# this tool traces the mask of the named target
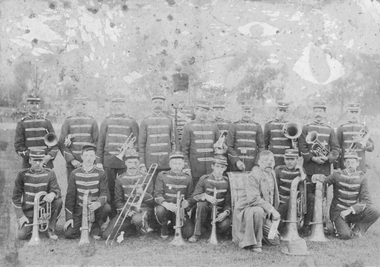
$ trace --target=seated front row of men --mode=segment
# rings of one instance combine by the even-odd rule
[[[151,183],[143,182],[146,174],[139,172],[139,155],[134,151],[128,151],[125,156],[126,172],[117,178],[115,188],[115,199],[118,215],[108,225],[102,234],[100,227],[106,220],[110,212],[108,185],[105,172],[94,165],[96,154],[96,147],[92,145],[85,145],[82,150],[83,165],[71,173],[65,204],[66,211],[65,238],[74,238],[79,236],[82,222],[82,209],[84,192],[90,189],[89,212],[94,214],[91,233],[94,237],[113,238],[118,232],[127,235],[134,231],[145,234],[160,226],[162,239],[167,239],[175,224],[178,210],[183,217],[182,236],[192,242],[196,242],[210,225],[211,213],[214,204],[217,210],[216,224],[220,234],[228,232],[232,221],[232,232],[233,242],[241,248],[249,248],[256,252],[261,252],[263,242],[273,245],[280,243],[277,228],[271,226],[278,223],[282,215],[286,214],[288,197],[285,191],[287,186],[281,184],[285,179],[287,184],[298,175],[304,177],[304,170],[295,164],[298,157],[295,151],[289,150],[285,153],[285,166],[277,167],[274,173],[274,157],[272,152],[265,150],[260,153],[258,162],[259,166],[253,168],[249,175],[244,176],[244,190],[237,200],[233,212],[231,212],[231,196],[228,178],[223,175],[227,165],[226,157],[219,155],[215,156],[211,174],[202,176],[194,189],[192,177],[183,171],[185,165],[183,152],[173,152],[170,156],[170,170],[158,173],[154,191]],[[355,152],[344,155],[346,170],[335,172],[326,178],[319,174],[315,179],[334,185],[334,197],[331,205],[330,216],[335,225],[339,237],[343,239],[362,235],[380,216],[380,212],[373,207],[369,194],[367,180],[364,173],[356,171],[359,156]],[[12,199],[19,222],[18,239],[26,239],[32,232],[34,197],[39,191],[46,191],[43,201],[52,203],[52,213],[47,233],[51,239],[58,239],[54,232],[56,221],[62,207],[60,191],[54,171],[42,167],[40,163],[43,152],[30,151],[31,168],[22,170],[16,180]],[[180,209],[177,208],[177,192],[180,192]],[[189,218],[188,214],[195,214],[195,218]],[[130,205],[123,209],[128,199]],[[138,199],[144,194],[141,203]],[[281,205],[286,206],[283,211]]]

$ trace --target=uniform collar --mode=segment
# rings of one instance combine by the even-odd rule
[[[314,124],[321,125],[325,124],[324,123],[324,121],[317,122],[319,121],[314,120]]]
[[[219,181],[223,180],[223,176],[222,175],[220,179],[219,179],[214,176],[212,172],[210,175],[212,179],[217,180],[215,181]]]
[[[28,118],[35,119],[39,118],[41,117],[37,114],[39,113],[35,114],[31,114],[29,111],[28,116]]]

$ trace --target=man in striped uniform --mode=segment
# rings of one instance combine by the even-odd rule
[[[220,101],[217,102],[216,102],[212,105],[212,109],[214,114],[214,119],[211,121],[215,124],[216,124],[220,132],[224,131],[228,132],[229,127],[231,123],[230,121],[226,119],[225,109],[226,107],[224,102]]]
[[[380,216],[379,210],[374,207],[370,195],[368,185],[368,179],[364,172],[360,171],[356,171],[359,165],[359,158],[356,152],[348,152],[344,154],[344,164],[346,168],[342,171],[337,171],[327,177],[327,178],[323,175],[316,177],[316,180],[322,182],[333,185],[334,189],[334,194],[330,210],[330,218],[334,223],[338,237],[342,239],[348,239],[363,236],[368,229]]]
[[[152,102],[153,112],[149,115],[141,122],[139,132],[139,140],[138,144],[140,157],[140,161],[142,166],[142,170],[145,170],[155,163],[159,164],[153,180],[153,186],[155,181],[157,174],[162,171],[170,169],[169,164],[169,155],[173,148],[174,142],[173,124],[171,118],[164,113],[163,111],[165,103],[165,97],[161,96],[152,96]]]
[[[126,168],[124,161],[123,161],[117,157],[121,152],[120,150],[128,139],[128,137],[136,139],[132,147],[137,149],[139,130],[136,120],[125,114],[125,98],[113,98],[111,110],[112,115],[106,118],[101,124],[97,149],[97,162],[98,167],[103,167],[107,175],[108,184],[110,195],[110,203],[112,208],[111,219],[116,215],[116,209],[114,203],[114,192],[116,176],[125,172]],[[120,158],[124,157],[120,154]]]
[[[89,204],[87,212],[95,215],[90,217],[94,217],[93,227],[91,229],[91,234],[96,238],[100,238],[100,227],[107,219],[107,217],[111,211],[111,207],[107,202],[109,199],[109,194],[106,173],[101,169],[95,166],[94,164],[96,157],[96,149],[95,145],[89,144],[82,147],[82,166],[76,169],[71,173],[68,186],[65,203],[66,215],[66,222],[64,225],[65,237],[69,239],[75,238],[79,236],[79,232],[82,222],[83,197],[86,190],[90,190],[90,196],[88,202]]]
[[[231,212],[231,193],[228,178],[222,175],[227,167],[227,157],[220,155],[214,156],[214,162],[212,165],[213,173],[202,176],[196,186],[192,196],[191,202],[196,202],[197,206],[196,207],[195,228],[194,233],[189,239],[190,242],[197,242],[207,226],[211,226],[210,214],[212,214],[213,206],[216,205],[217,212],[216,223],[217,229],[220,234],[226,233],[230,228],[231,224],[231,220],[230,216]],[[216,197],[214,197],[214,190],[216,190]]]
[[[369,128],[363,124],[359,122],[360,113],[361,109],[358,103],[352,103],[348,105],[348,114],[350,117],[348,122],[342,125],[337,128],[337,137],[342,153],[340,159],[339,166],[342,170],[344,167],[344,163],[343,161],[344,155],[351,147],[351,151],[357,152],[359,157],[359,164],[358,171],[366,172],[366,152],[372,152],[374,149],[374,143],[370,137],[366,143],[367,144],[361,144],[362,138],[357,136],[361,130],[369,134]]]
[[[171,226],[175,226],[176,219],[177,201],[177,195],[178,191],[184,199],[181,204],[183,209],[189,208],[189,201],[194,190],[193,181],[190,175],[182,171],[185,165],[183,152],[175,151],[170,154],[169,159],[170,171],[164,171],[158,174],[154,191],[154,198],[156,203],[155,212],[158,222],[161,226],[161,236],[163,239],[167,239],[169,235],[168,222],[171,221]],[[193,222],[189,219],[186,213],[184,211],[184,223],[181,229],[183,237],[187,239],[193,234],[194,230]]]
[[[17,238],[21,240],[27,239],[31,235],[33,226],[34,207],[35,195],[40,192],[45,191],[47,194],[39,201],[45,201],[51,203],[51,216],[49,220],[48,231],[48,235],[50,239],[57,240],[58,236],[54,232],[57,220],[62,208],[61,190],[58,184],[56,176],[53,170],[45,168],[43,168],[42,163],[45,154],[43,150],[30,150],[29,155],[29,163],[31,167],[20,171],[15,181],[15,186],[13,192],[12,200],[18,222]],[[42,204],[46,207],[46,204]]]
[[[127,171],[121,175],[118,176],[115,183],[115,204],[118,212],[118,216],[115,216],[109,224],[103,234],[103,238],[107,239],[110,234],[112,239],[120,227],[120,231],[118,232],[124,231],[124,236],[126,236],[134,231],[135,228],[139,232],[145,234],[153,230],[149,227],[148,222],[154,220],[153,211],[154,202],[152,181],[148,184],[150,177],[148,177],[143,173],[139,171],[139,155],[133,148],[127,152],[124,158]],[[130,204],[138,205],[140,198],[146,187],[148,187],[141,203],[140,209],[137,210],[133,205],[124,206],[128,199]],[[124,221],[123,225],[119,227],[125,216],[127,216]],[[146,177],[146,181],[143,180]],[[119,214],[123,212],[121,216]]]
[[[276,115],[275,119],[265,124],[264,129],[264,137],[265,149],[270,151],[274,154],[275,160],[275,166],[284,165],[284,158],[285,150],[292,148],[292,140],[284,136],[283,129],[284,126],[287,122],[286,117],[289,108],[289,104],[284,102],[278,102],[276,109]]]
[[[315,119],[314,122],[303,126],[302,134],[299,138],[299,149],[304,160],[303,167],[305,168],[307,176],[307,212],[305,216],[305,221],[304,225],[309,227],[312,217],[314,209],[314,200],[315,184],[311,184],[311,176],[314,174],[320,174],[329,175],[331,172],[331,166],[334,161],[336,161],[339,155],[339,146],[334,129],[328,125],[324,123],[326,116],[326,105],[324,101],[318,100],[313,104],[313,115]],[[313,140],[309,140],[306,138],[313,130],[319,135],[314,142],[317,141],[322,145],[313,146]],[[319,153],[315,150],[323,150],[327,153]]]
[[[231,168],[232,171],[251,171],[254,165],[257,165],[259,153],[264,150],[264,142],[262,128],[260,124],[252,120],[253,112],[252,107],[247,105],[243,105],[243,114],[242,119],[238,121],[231,124],[228,131],[227,140],[228,152],[228,156],[232,165]]]
[[[23,159],[22,168],[28,168],[31,166],[29,162],[29,149],[39,149],[45,151],[45,156],[42,161],[43,166],[51,169],[54,167],[53,162],[58,152],[58,146],[56,145],[49,147],[45,144],[44,140],[46,133],[54,133],[53,127],[50,121],[47,119],[39,116],[39,112],[41,105],[41,100],[38,96],[31,94],[26,98],[27,104],[28,115],[20,120],[17,124],[16,129],[15,136],[15,140],[14,144],[16,153],[18,153]]]
[[[306,178],[306,174],[303,168],[298,165],[298,161],[299,155],[298,149],[286,149],[284,157],[285,155],[284,161],[285,165],[280,165],[275,168],[275,172],[279,191],[279,205],[278,210],[281,216],[285,220],[287,220],[288,208],[290,196],[291,185],[294,179],[299,176],[303,182]],[[305,194],[306,187],[304,189],[303,183],[299,183],[299,188]],[[279,230],[282,230],[284,226],[284,223],[280,223]]]
[[[86,114],[87,98],[77,96],[74,102],[75,115],[67,117],[63,123],[61,129],[61,133],[59,141],[60,150],[66,161],[67,179],[69,179],[71,172],[76,168],[80,167],[82,162],[81,157],[81,149],[83,145],[90,144],[97,144],[99,132],[97,121],[91,116]]]
[[[181,150],[184,154],[186,163],[190,169],[194,184],[196,184],[201,176],[212,172],[211,166],[213,159],[214,150],[213,146],[219,138],[219,131],[216,125],[212,123],[208,120],[209,104],[205,101],[198,101],[195,109],[196,117],[194,121],[192,121],[185,125],[181,142]]]

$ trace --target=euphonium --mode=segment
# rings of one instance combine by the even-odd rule
[[[120,159],[122,161],[125,154],[126,151],[133,148],[134,144],[135,140],[136,142],[136,137],[134,137],[132,138],[133,133],[131,133],[128,137],[124,144],[123,145],[119,150],[120,150],[120,152],[116,157]]]
[[[283,131],[284,136],[292,141],[292,146],[294,149],[298,149],[298,137],[301,135],[302,131],[302,126],[294,122],[287,122],[283,127],[282,131]]]
[[[326,156],[329,154],[329,150],[325,147],[325,145],[318,140],[318,134],[316,131],[313,131],[309,132],[305,139],[305,141],[309,144],[311,144],[311,149],[310,149],[315,155],[319,157]]]
[[[174,226],[175,230],[175,234],[173,239],[170,243],[171,245],[182,246],[180,245],[185,245],[185,242],[182,236],[182,234],[181,229],[184,223],[184,210],[181,206],[183,198],[180,191],[177,192],[176,211],[176,225]]]
[[[46,130],[47,134],[44,137],[44,142],[48,147],[52,147],[56,145],[57,145],[58,141],[58,138],[56,134],[54,133],[49,133],[47,129]]]
[[[32,232],[32,236],[29,242],[28,241],[28,245],[32,246],[40,244],[39,230],[41,232],[48,230],[49,221],[51,217],[51,203],[46,201],[46,208],[40,205],[45,203],[41,201],[41,197],[47,196],[47,192],[43,191],[36,193],[34,200],[33,218],[33,222],[34,223],[25,225],[28,226],[32,225],[33,227]]]
[[[301,238],[298,233],[298,226],[300,225],[303,216],[306,212],[306,186],[303,187],[303,193],[298,191],[298,184],[303,181],[300,176],[293,179],[290,189],[290,198],[288,208],[287,216],[287,220],[282,221],[286,223],[284,234],[281,235],[281,240],[286,241],[296,240]],[[300,200],[298,197],[300,193]]]
[[[80,229],[81,233],[79,244],[79,246],[84,245],[90,243],[89,236],[89,234],[91,230],[91,224],[93,220],[93,217],[91,212],[89,209],[89,205],[91,202],[91,197],[90,190],[85,190],[84,193],[83,197],[82,218],[82,224]]]
[[[210,237],[208,240],[208,243],[215,245],[219,244],[218,243],[216,230],[216,226],[217,210],[217,204],[216,202],[214,206],[213,204],[212,215],[212,229]],[[214,186],[214,192],[213,196],[216,200],[217,194],[217,190]]]
[[[319,181],[315,181],[315,179],[313,179],[314,175],[313,174],[312,181],[312,182],[316,182],[316,185],[314,203],[313,222],[311,222],[312,225],[311,230],[311,234],[308,238],[309,241],[321,242],[325,242],[329,240],[325,237],[323,223],[324,225],[323,218],[323,184]]]

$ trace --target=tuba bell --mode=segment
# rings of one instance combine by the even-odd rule
[[[49,221],[51,217],[51,204],[52,203],[43,201],[40,199],[47,195],[47,192],[43,191],[40,192],[36,193],[34,200],[33,219],[33,223],[31,224],[26,224],[26,226],[32,226],[32,236],[28,244],[30,246],[40,245],[40,241],[39,232],[43,232],[47,230],[49,225]],[[46,203],[46,207],[40,206]]]
[[[294,122],[286,122],[288,123],[284,124],[282,131],[285,137],[292,140],[292,146],[294,149],[298,149],[298,139],[302,132],[302,128],[301,125]]]
[[[44,142],[48,147],[52,147],[58,144],[58,138],[56,134],[54,133],[49,133],[47,129],[46,130],[47,134],[44,137]]]

